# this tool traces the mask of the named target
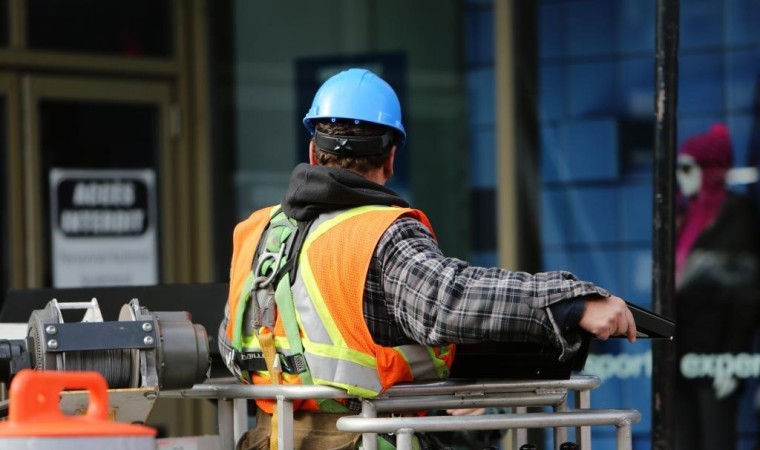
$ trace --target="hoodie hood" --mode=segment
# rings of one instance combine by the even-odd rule
[[[311,220],[323,213],[355,207],[369,205],[397,206],[408,207],[408,203],[392,190],[371,181],[352,171],[345,169],[317,166],[301,163],[293,171],[285,197],[282,203],[282,207],[285,214],[297,220]]]

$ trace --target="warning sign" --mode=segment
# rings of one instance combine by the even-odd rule
[[[130,170],[102,170],[52,169],[50,173],[53,280],[55,287],[72,287],[157,284],[158,278],[157,222],[155,203],[156,192],[154,172],[150,169]]]

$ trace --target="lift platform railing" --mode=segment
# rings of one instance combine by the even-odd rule
[[[567,441],[567,428],[575,427],[578,444],[582,450],[591,450],[590,425],[614,425],[617,429],[617,442],[619,450],[631,450],[631,424],[640,421],[640,413],[634,410],[595,410],[590,408],[590,391],[601,384],[596,376],[573,375],[569,380],[451,380],[440,382],[400,384],[388,390],[378,397],[362,400],[362,412],[360,416],[349,416],[339,419],[337,426],[342,431],[363,433],[364,450],[376,450],[375,434],[392,432],[398,434],[397,449],[411,450],[411,438],[414,432],[428,432],[462,430],[512,429],[515,449],[527,442],[527,428],[553,428],[555,444]],[[345,391],[325,386],[279,385],[243,385],[226,378],[225,382],[213,381],[196,385],[191,389],[161,392],[159,396],[170,398],[212,398],[218,400],[219,433],[225,450],[233,449],[237,441],[248,428],[247,400],[261,398],[276,399],[278,409],[278,439],[282,449],[293,449],[293,400],[314,398],[349,398]],[[378,417],[378,414],[424,409],[470,408],[496,406],[512,408],[513,413],[465,417],[432,416],[428,417]],[[549,413],[527,413],[527,407],[548,406],[554,409]],[[569,391],[575,394],[575,409],[568,408],[567,398]]]
[[[613,425],[617,427],[616,437],[618,450],[632,450],[631,425],[640,421],[640,412],[633,410],[595,409],[579,410],[547,413],[509,414],[495,414],[479,416],[447,416],[413,417],[372,418],[357,416],[349,416],[338,419],[337,428],[342,431],[364,433],[395,433],[397,437],[396,446],[397,450],[412,450],[412,435],[417,432],[434,432],[468,430],[487,430],[583,426],[600,425]]]

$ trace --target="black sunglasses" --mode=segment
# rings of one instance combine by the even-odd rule
[[[679,171],[685,174],[688,174],[691,170],[696,168],[697,166],[696,164],[692,163],[679,163],[677,166],[677,171]]]

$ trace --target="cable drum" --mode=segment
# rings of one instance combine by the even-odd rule
[[[62,369],[66,371],[95,371],[100,373],[106,380],[109,388],[115,389],[135,387],[131,385],[132,363],[132,350],[128,349],[118,349],[114,350],[107,350],[72,352],[64,352],[63,357],[64,363]]]
[[[122,306],[117,322],[104,322],[97,301],[94,297],[91,302],[76,302],[60,303],[53,298],[44,309],[32,312],[27,328],[27,337],[22,340],[0,340],[0,382],[10,382],[14,375],[24,368],[32,368],[38,371],[88,371],[101,373],[111,389],[150,387],[162,389],[179,389],[190,388],[206,379],[211,365],[207,332],[203,326],[192,323],[189,312],[152,312],[140,305],[137,298]],[[86,311],[81,321],[64,323],[62,311]]]
[[[43,330],[47,325],[64,323],[59,310],[54,307],[46,307],[45,309],[33,311],[28,325],[28,335],[34,343],[33,366],[36,370],[94,371],[99,372],[106,380],[109,387],[117,389],[122,388],[135,387],[131,379],[133,359],[132,354],[136,350],[128,349],[96,350],[88,351],[72,351],[56,353],[50,352],[48,347],[51,343],[45,341]]]

